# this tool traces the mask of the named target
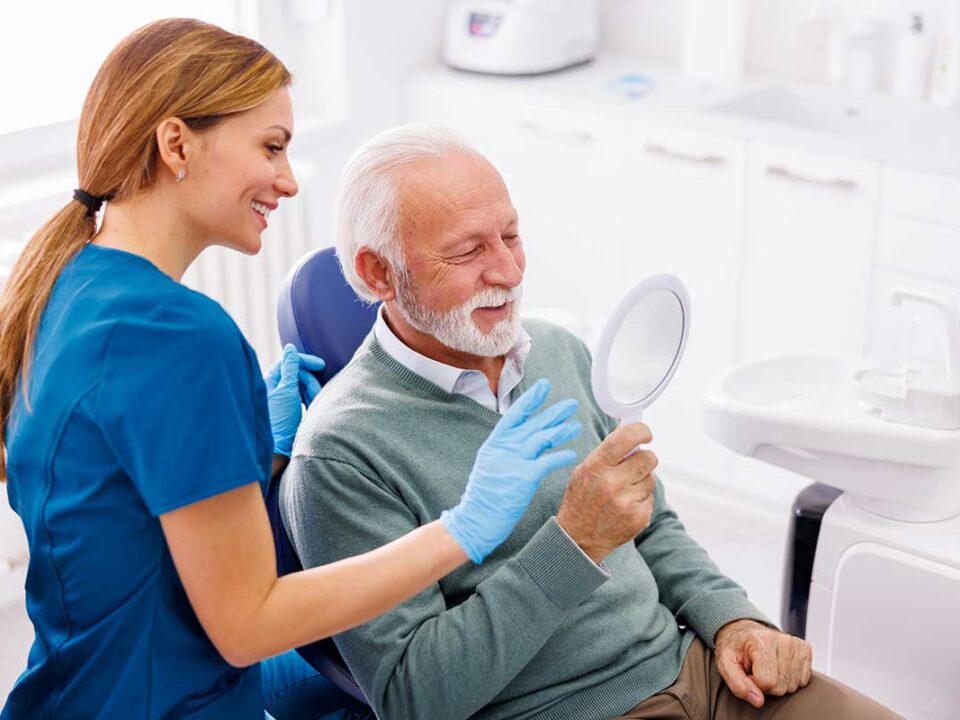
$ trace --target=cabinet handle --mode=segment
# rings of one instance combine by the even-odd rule
[[[798,174],[783,166],[769,165],[766,169],[766,174],[783,179],[788,180],[848,191],[857,188],[857,183],[851,180],[842,178],[827,179],[814,177]]]
[[[712,165],[723,165],[727,164],[728,160],[721,156],[711,154],[701,155],[696,155],[679,152],[658,144],[647,144],[644,149],[647,153],[656,155],[667,158],[689,162]]]

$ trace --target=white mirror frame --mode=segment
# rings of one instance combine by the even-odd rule
[[[639,421],[644,411],[663,391],[669,383],[678,367],[685,349],[691,321],[691,305],[688,291],[680,279],[670,274],[658,274],[640,281],[618,304],[605,325],[598,344],[592,367],[592,385],[595,398],[604,412],[625,422]],[[665,375],[649,394],[636,403],[626,404],[615,399],[610,392],[608,365],[614,342],[625,318],[646,295],[659,290],[667,290],[676,296],[681,307],[682,319],[681,339],[672,363]]]

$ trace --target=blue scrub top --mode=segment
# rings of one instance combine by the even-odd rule
[[[60,277],[43,316],[28,382],[30,410],[19,397],[7,428],[9,499],[25,526],[31,553],[26,583],[27,609],[36,631],[27,665],[0,713],[1,720],[49,718],[263,718],[260,668],[235,669],[223,660],[199,625],[174,566],[157,516],[252,482],[267,484],[273,447],[264,385],[254,353],[226,312],[216,302],[175,282],[141,256],[88,245],[69,264]]]

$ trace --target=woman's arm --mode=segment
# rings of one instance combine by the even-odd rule
[[[460,504],[442,514],[441,519],[416,529],[381,548],[356,557],[278,578],[271,528],[259,484],[249,484],[160,515],[160,521],[175,564],[190,601],[209,638],[227,661],[240,667],[360,625],[408,599],[470,559],[478,563],[507,537],[526,510],[543,479],[555,470],[573,463],[576,457],[572,449],[549,452],[575,438],[582,428],[571,419],[578,407],[574,400],[564,400],[539,413],[551,386],[541,379],[514,402],[481,446]],[[273,472],[279,469],[275,458]]]
[[[234,666],[246,666],[276,654],[330,636],[366,622],[421,591],[467,561],[467,555],[439,521],[423,526],[377,550],[346,560],[278,578],[271,530],[259,484],[250,484],[159,516],[178,573],[192,606],[211,641],[226,660]]]

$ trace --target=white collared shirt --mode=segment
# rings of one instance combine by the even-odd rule
[[[523,377],[524,364],[531,348],[531,337],[522,328],[515,344],[505,356],[496,395],[491,390],[486,376],[479,370],[458,368],[427,357],[413,350],[395,335],[385,320],[383,306],[380,307],[374,327],[375,339],[389,355],[413,372],[449,393],[465,395],[494,412],[505,413],[511,405],[511,393]]]

